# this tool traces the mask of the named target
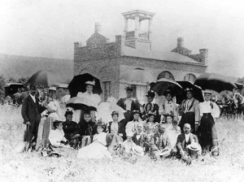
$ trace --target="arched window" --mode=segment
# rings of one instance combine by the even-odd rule
[[[171,72],[167,71],[164,71],[162,72],[158,75],[157,80],[162,79],[160,78],[165,78],[173,80],[175,80],[173,74]]]
[[[188,81],[192,83],[194,83],[196,79],[196,76],[195,75],[190,73],[190,74],[185,75],[184,80],[184,81]]]

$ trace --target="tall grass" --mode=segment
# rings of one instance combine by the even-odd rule
[[[234,182],[243,181],[244,177],[244,157],[243,153],[244,149],[244,121],[239,118],[231,120],[221,118],[216,121],[218,131],[220,148],[220,156],[216,158],[208,156],[197,161],[193,161],[192,165],[188,166],[180,161],[177,160],[167,159],[160,161],[153,161],[147,157],[139,158],[133,163],[129,161],[118,158],[111,160],[80,160],[76,159],[77,150],[69,150],[63,151],[64,156],[60,158],[47,158],[41,157],[39,153],[23,153],[19,154],[14,152],[16,147],[22,140],[25,127],[22,123],[23,120],[20,114],[20,108],[2,107],[0,110],[0,177],[1,181],[70,181],[80,181],[84,182],[89,181],[111,181],[115,182],[126,181],[167,181],[171,182],[188,181],[196,181],[217,182],[232,181]]]

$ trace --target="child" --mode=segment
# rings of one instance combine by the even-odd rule
[[[97,126],[97,134],[94,135],[93,142],[89,145],[83,148],[79,149],[77,157],[79,158],[86,159],[98,159],[107,158],[111,158],[111,154],[110,153],[107,149],[107,145],[106,140],[107,134],[103,132],[105,126],[101,123],[98,123]]]
[[[63,143],[67,142],[66,138],[63,136],[65,135],[63,129],[62,121],[55,121],[53,124],[55,129],[53,131],[52,129],[49,136],[49,140],[52,146],[55,147],[64,147],[65,145]]]

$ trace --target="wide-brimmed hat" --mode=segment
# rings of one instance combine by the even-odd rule
[[[61,123],[63,123],[63,121],[59,120],[57,120],[53,122],[53,126],[56,130],[57,125]]]
[[[163,149],[160,153],[159,156],[166,157],[169,155],[170,155],[171,151],[169,148],[167,148]]]
[[[140,111],[138,110],[133,110],[133,115],[136,114],[140,114]]]
[[[190,88],[185,88],[184,90],[185,92],[189,92],[193,93],[193,88],[192,88],[188,87]]]
[[[95,86],[95,80],[91,81],[86,81],[85,84],[93,86]]]
[[[147,93],[146,97],[150,97],[154,98],[155,96],[155,92],[151,90],[150,89]]]
[[[175,113],[171,112],[163,115],[166,117],[169,117],[174,118],[174,114]]]
[[[147,115],[148,115],[148,117],[154,116],[155,117],[156,116],[156,112],[149,111]]]
[[[201,150],[201,147],[198,143],[194,142],[187,146],[188,149],[193,151],[197,151]]]
[[[119,116],[119,115],[118,111],[113,111],[111,115],[114,116],[115,115]]]

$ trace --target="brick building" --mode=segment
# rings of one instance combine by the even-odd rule
[[[105,101],[109,95],[111,95],[118,99],[119,98],[125,96],[125,87],[129,83],[122,83],[120,80],[121,75],[126,71],[136,68],[141,68],[152,73],[155,79],[156,80],[163,77],[175,80],[183,80],[194,81],[196,77],[205,72],[207,67],[208,49],[200,49],[200,54],[191,54],[191,51],[183,47],[183,38],[177,38],[177,47],[170,52],[156,51],[151,50],[151,30],[150,28],[154,14],[149,12],[136,10],[128,12],[122,14],[125,20],[125,26],[124,35],[117,35],[115,42],[109,42],[107,38],[101,34],[101,27],[99,23],[95,23],[95,31],[87,41],[85,46],[83,46],[79,43],[74,43],[74,74],[77,75],[85,73],[89,73],[100,79],[103,89],[102,97]],[[135,95],[141,102],[145,102],[145,94],[149,87],[145,84],[141,84],[139,85],[134,85],[135,91]],[[134,28],[131,32],[128,29],[128,21],[135,21]],[[146,30],[142,30],[141,26],[142,24],[148,28]]]

